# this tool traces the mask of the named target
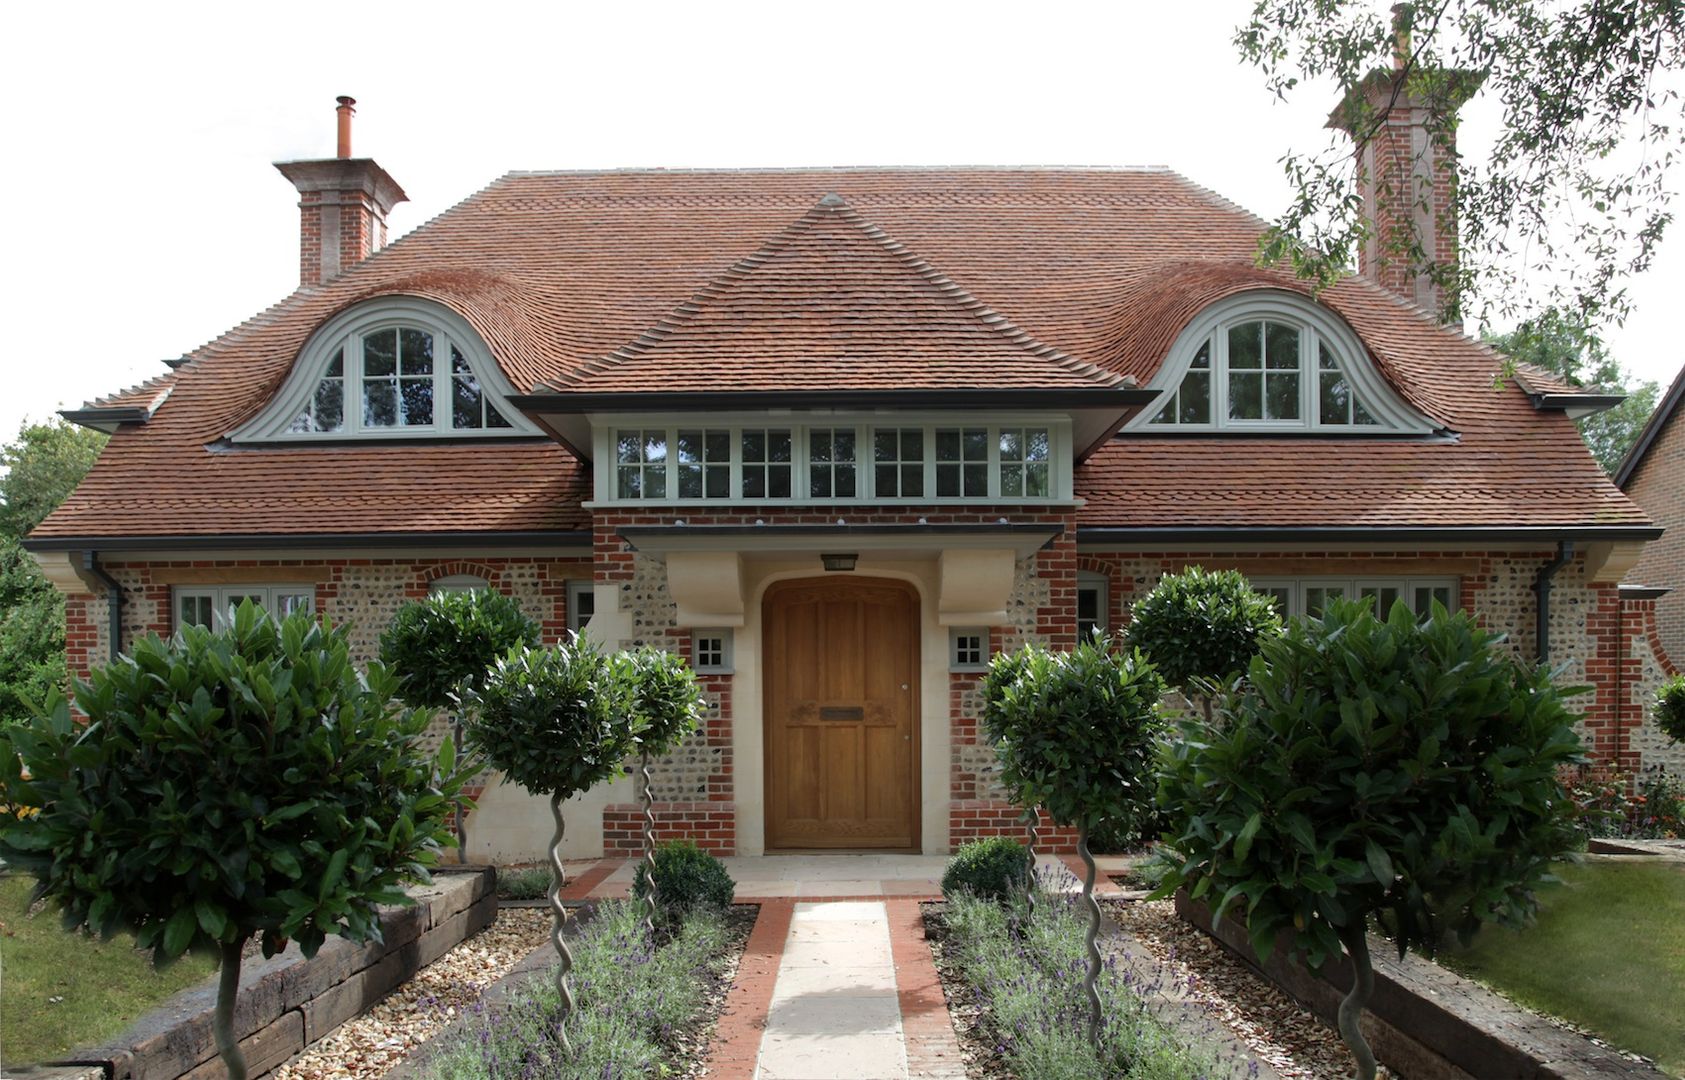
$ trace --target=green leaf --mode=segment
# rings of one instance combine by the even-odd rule
[[[1255,812],[1247,821],[1236,838],[1234,849],[1235,858],[1240,861],[1244,861],[1250,852],[1253,841],[1260,829],[1262,820],[1261,812]]]
[[[1375,878],[1376,882],[1386,888],[1390,888],[1395,879],[1395,875],[1391,857],[1371,838],[1366,844],[1366,856],[1369,867]]]
[[[227,925],[226,914],[217,906],[201,899],[195,902],[194,911],[199,927],[209,936],[215,939],[220,939]]]
[[[161,947],[165,955],[171,959],[181,956],[193,941],[197,927],[195,912],[192,907],[182,907],[174,912],[165,925]]]

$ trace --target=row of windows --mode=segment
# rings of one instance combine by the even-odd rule
[[[626,500],[714,499],[727,500],[793,499],[1050,498],[1055,492],[1050,429],[1043,427],[943,426],[890,426],[865,428],[837,427],[669,428],[620,429],[614,433],[614,496]]]
[[[455,343],[415,326],[390,326],[351,336],[334,350],[310,398],[288,428],[289,433],[336,433],[508,429],[511,425],[491,402],[463,351]]]

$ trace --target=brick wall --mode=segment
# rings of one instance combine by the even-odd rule
[[[1678,423],[1678,412],[1664,426],[1625,486],[1626,493],[1666,532],[1658,539],[1649,542],[1626,580],[1632,584],[1667,587],[1674,590],[1657,602],[1656,613],[1660,643],[1670,656],[1685,658],[1685,424]]]

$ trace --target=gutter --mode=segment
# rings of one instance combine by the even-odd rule
[[[1549,617],[1549,603],[1553,580],[1562,567],[1572,560],[1574,553],[1574,542],[1565,538],[1559,542],[1556,556],[1541,567],[1535,579],[1534,589],[1537,598],[1536,609],[1536,639],[1539,664],[1548,664],[1550,655]]]
[[[152,551],[284,548],[290,550],[320,549],[446,548],[459,547],[534,547],[568,549],[589,549],[594,539],[589,531],[526,531],[488,532],[460,531],[428,532],[199,534],[187,535],[114,535],[95,537],[28,537],[20,542],[27,551],[81,551],[96,542],[107,551]]]
[[[1315,542],[1407,541],[1515,542],[1655,540],[1664,531],[1658,526],[1545,526],[1245,526],[1137,527],[1078,526],[1075,534],[1079,545],[1117,545],[1258,542],[1298,543]]]
[[[115,660],[122,650],[122,612],[124,600],[124,591],[120,583],[99,564],[97,551],[87,550],[82,552],[82,564],[84,571],[101,583],[107,589],[110,646],[108,660]]]

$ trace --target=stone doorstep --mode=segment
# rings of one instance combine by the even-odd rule
[[[1653,1067],[1629,1059],[1525,1009],[1497,993],[1421,958],[1397,959],[1390,943],[1371,937],[1376,990],[1366,1011],[1364,1029],[1378,1057],[1409,1075],[1506,1076],[1592,1080],[1668,1080]],[[1353,975],[1344,956],[1315,973],[1290,960],[1283,942],[1263,966],[1252,953],[1242,925],[1228,918],[1213,932],[1204,905],[1176,895],[1177,912],[1331,1025]]]
[[[365,970],[389,964],[408,965],[405,975],[419,967],[416,958],[428,952],[435,957],[491,920],[496,906],[483,903],[484,914],[471,919],[464,914],[475,903],[493,894],[495,879],[490,870],[472,874],[441,874],[432,885],[411,887],[419,903],[413,907],[384,909],[381,915],[384,943],[358,945],[340,938],[328,938],[314,959],[306,960],[294,946],[273,958],[246,960],[233,1020],[243,1047],[250,1041],[261,1054],[286,1043],[285,1032],[296,1024],[300,1042],[277,1060],[259,1067],[255,1058],[248,1063],[254,1077],[303,1049],[306,1023],[302,1008]],[[143,1016],[124,1034],[106,1044],[77,1051],[72,1060],[103,1065],[108,1080],[155,1080],[189,1075],[197,1066],[214,1061],[216,1051],[212,1023],[217,988],[213,978],[176,996]],[[458,931],[466,931],[447,945],[444,940]]]

